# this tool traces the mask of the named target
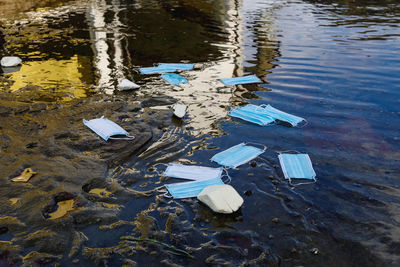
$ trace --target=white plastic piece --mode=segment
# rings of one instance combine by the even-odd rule
[[[186,112],[187,106],[182,104],[175,104],[174,107],[174,115],[179,118],[183,118],[185,116]]]
[[[243,199],[232,186],[225,184],[223,185],[217,185],[209,186],[205,188],[198,194],[197,198],[202,202],[211,208],[214,212],[227,214],[235,212],[241,207],[244,201]]]
[[[140,85],[138,85],[131,81],[127,79],[123,79],[117,86],[117,87],[120,91],[127,90],[137,89],[140,88]]]
[[[4,67],[14,67],[20,65],[22,61],[19,57],[11,56],[6,56],[1,59],[1,66]]]

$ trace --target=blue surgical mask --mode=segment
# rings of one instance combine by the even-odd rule
[[[107,119],[102,116],[101,118],[89,120],[89,121],[83,119],[83,123],[107,142],[109,138],[110,139],[132,140],[136,137],[130,136],[128,132],[126,131],[121,127],[115,123]],[[127,137],[112,137],[116,135],[124,135]]]
[[[200,180],[217,179],[221,178],[221,176],[223,169],[222,167],[218,168],[205,167],[192,165],[193,166],[187,165],[176,164],[170,163],[168,166],[163,175],[164,176],[184,179],[193,180]]]
[[[161,73],[172,72],[176,72],[177,70],[176,68],[168,66],[158,66],[154,67],[151,67],[139,68],[140,73],[143,74],[154,74]]]
[[[250,104],[248,104],[248,105],[234,109],[229,113],[227,114],[233,117],[239,118],[243,120],[264,126],[272,123],[276,120],[270,116],[267,115],[259,112],[262,109],[258,106]]]
[[[175,68],[177,70],[192,70],[194,68],[194,64],[190,64],[174,63],[159,63],[158,66],[160,67],[164,67]]]
[[[231,78],[227,78],[219,79],[226,85],[235,85],[244,84],[257,83],[261,83],[262,81],[255,75],[251,75],[247,76]]]
[[[173,73],[166,73],[162,75],[161,74],[161,79],[162,78],[166,81],[172,84],[177,86],[181,84],[185,84],[188,83],[188,80],[185,78],[177,74]]]
[[[226,167],[236,168],[238,166],[246,163],[255,158],[264,152],[266,148],[262,149],[257,148],[253,146],[246,145],[245,143],[241,143],[217,154],[212,157],[211,161],[217,162],[217,163]]]
[[[185,182],[170,184],[166,184],[165,186],[168,191],[174,199],[188,198],[195,197],[205,188],[212,185],[220,185],[224,184],[222,180],[219,178],[213,178],[215,179],[201,180],[197,181]]]
[[[285,154],[283,153],[278,155],[278,157],[285,179],[289,179],[289,182],[291,182],[291,179],[304,179],[315,180],[316,174],[313,168],[310,158],[307,154]]]
[[[262,112],[262,113],[272,117],[273,118],[289,123],[293,126],[297,126],[300,122],[305,121],[305,119],[291,114],[286,113],[273,107],[269,105],[261,105],[260,112]]]

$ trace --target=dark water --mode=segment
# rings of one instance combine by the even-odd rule
[[[89,266],[94,264],[116,266],[137,264],[141,266],[165,265],[344,266],[395,266],[400,264],[400,220],[398,216],[400,200],[398,181],[400,170],[399,128],[400,4],[396,1],[165,1],[50,1],[46,2],[0,1],[0,40],[3,44],[0,55],[18,55],[24,60],[19,72],[1,74],[1,90],[12,97],[4,97],[3,104],[12,106],[16,102],[46,105],[49,113],[50,107],[94,99],[91,108],[71,112],[76,121],[95,115],[96,101],[127,98],[126,105],[140,98],[143,110],[168,111],[172,100],[189,105],[188,114],[182,123],[169,116],[164,131],[153,132],[152,139],[133,156],[117,165],[97,165],[97,156],[89,150],[71,157],[33,154],[29,160],[32,166],[44,159],[57,161],[57,165],[44,165],[40,171],[49,175],[31,194],[41,194],[43,203],[48,203],[50,195],[62,190],[85,197],[80,211],[71,213],[68,218],[41,225],[35,214],[43,208],[2,210],[2,216],[14,217],[31,226],[12,229],[1,235],[1,261],[19,264],[23,261],[12,253],[24,256],[33,251],[42,253],[31,262],[52,264]],[[234,215],[216,215],[195,199],[177,201],[164,198],[151,189],[174,180],[162,178],[151,168],[154,164],[174,162],[217,166],[208,160],[216,153],[246,140],[267,145],[266,161],[256,160],[256,167],[247,164],[230,171],[233,186],[244,199],[244,206]],[[262,127],[231,119],[226,115],[228,109],[246,103],[267,104],[308,119],[305,128],[291,128],[279,125]],[[319,181],[315,184],[291,188],[283,178],[277,158],[277,151],[294,150],[310,154]],[[149,66],[157,62],[200,62],[203,68],[182,74],[191,82],[181,88],[170,87],[157,76],[140,76],[132,70],[139,66]],[[2,134],[1,167],[5,181],[22,167],[12,155],[20,156],[25,152],[14,152],[8,143],[22,143],[23,135],[14,138],[7,127],[22,122],[4,113],[0,130]],[[176,255],[155,244],[120,242],[120,236],[152,237],[185,250],[195,256],[195,261]],[[225,87],[216,79],[255,73],[265,81],[261,86]],[[132,79],[143,86],[138,92],[118,93],[114,88],[123,76]],[[93,188],[105,187],[114,192],[113,196],[97,198],[88,194],[88,180]],[[14,187],[3,181],[2,203],[19,196]],[[73,128],[74,136],[68,137],[71,142],[91,133],[83,127]],[[61,166],[86,161],[61,179]],[[51,125],[45,115],[32,118],[26,115],[23,119]],[[35,234],[61,248],[55,251],[35,239]],[[98,207],[103,202],[116,205],[106,210]],[[55,131],[68,132],[60,122]],[[59,117],[70,119],[67,108]],[[145,121],[163,119],[151,114]],[[136,191],[149,192],[145,196]]]

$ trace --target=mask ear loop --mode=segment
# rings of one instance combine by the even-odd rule
[[[166,188],[165,185],[163,185],[158,187],[157,187],[153,189],[155,191],[159,193],[164,193],[161,195],[167,198],[173,198],[172,196]]]
[[[278,154],[282,154],[286,152],[295,152],[295,154],[303,154],[301,152],[294,150],[287,150],[283,151],[274,151]]]
[[[309,124],[309,123],[306,119],[302,119],[304,120],[304,124],[303,124],[300,126],[294,126],[298,128],[303,128]]]
[[[262,159],[261,160],[265,163],[268,164],[271,164],[267,161],[268,160],[260,156],[256,158]],[[261,167],[264,169],[269,171],[273,169],[269,167]]]
[[[222,181],[226,184],[230,184],[232,180],[232,179],[227,170],[230,168],[224,168],[223,171],[225,172],[221,177],[221,178],[226,176],[228,179],[225,183],[225,181]]]
[[[126,135],[128,136],[126,137],[109,137],[109,139],[116,140],[134,140],[135,138],[135,136]]]
[[[264,151],[266,151],[267,148],[268,147],[263,144],[255,142],[244,142],[245,145],[250,144],[261,146],[262,146]]]
[[[134,72],[137,74],[141,74],[140,70],[138,69],[140,68],[134,68],[133,71]]]
[[[163,174],[162,174],[157,170],[156,166],[160,165],[164,166],[168,166],[168,164],[162,163],[157,163],[151,166],[155,169],[154,173],[155,171],[158,175],[163,176]]]
[[[289,178],[289,184],[294,187],[301,185],[312,184],[316,183],[317,181],[318,180],[314,177],[312,182],[302,182],[293,184],[291,180],[291,178]]]

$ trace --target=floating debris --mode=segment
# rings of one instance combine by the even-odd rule
[[[162,78],[166,81],[173,85],[178,86],[181,84],[187,84],[188,82],[188,80],[180,75],[173,73],[165,73],[161,75],[161,79]]]
[[[167,168],[163,174],[163,176],[183,179],[194,180],[194,181],[199,180],[203,180],[221,178],[221,176],[223,169],[222,167],[218,168],[205,167],[201,166],[191,165],[186,165],[170,163]]]
[[[261,83],[262,81],[255,75],[251,75],[247,76],[230,78],[224,78],[219,80],[224,83],[226,85],[235,85],[244,84],[257,83]]]
[[[26,168],[22,173],[22,174],[18,176],[11,179],[11,181],[16,182],[28,182],[33,175],[37,174],[37,172],[35,172],[30,168]]]
[[[177,70],[192,70],[194,68],[194,64],[190,63],[159,63],[158,66],[161,67],[175,68]]]
[[[308,154],[282,154],[284,153],[278,155],[278,157],[285,179],[288,179],[291,184],[291,179],[303,179],[314,180],[312,183],[316,182],[316,174],[313,168],[311,160]],[[307,183],[298,183],[295,185],[304,184],[309,184]]]
[[[260,149],[253,146],[246,145],[245,143],[241,143],[230,148],[224,151],[218,153],[214,155],[211,159],[211,161],[217,162],[217,163],[226,167],[236,168],[236,167],[246,163],[253,159],[257,157],[261,154],[265,152],[266,146],[264,149]]]
[[[19,57],[13,56],[6,56],[2,58],[0,62],[2,67],[14,67],[20,65],[22,61]]]
[[[232,110],[228,115],[234,117],[257,124],[264,126],[272,123],[277,120],[288,123],[292,126],[296,126],[303,121],[305,121],[305,119],[282,111],[275,108],[269,105],[262,105],[258,106],[256,105],[248,104],[248,105],[241,107]]]
[[[173,108],[174,108],[174,115],[179,118],[183,118],[185,116],[186,112],[187,106],[182,104],[175,104]]]
[[[219,178],[215,178],[213,179],[201,180],[197,181],[183,182],[179,183],[167,184],[165,186],[168,191],[173,198],[176,199],[186,198],[197,197],[198,194],[205,188],[212,185],[220,185],[224,184],[222,180]]]
[[[138,85],[135,83],[127,79],[123,79],[117,86],[117,88],[121,91],[127,90],[131,90],[140,88],[140,85]]]
[[[158,66],[156,67],[151,67],[139,68],[139,72],[142,74],[154,74],[170,72],[176,72],[177,70],[176,68],[168,66]]]
[[[209,186],[204,189],[198,194],[197,198],[202,202],[212,209],[214,212],[228,214],[235,212],[241,207],[244,201],[243,199],[232,186],[224,184],[225,185],[219,185]]]

